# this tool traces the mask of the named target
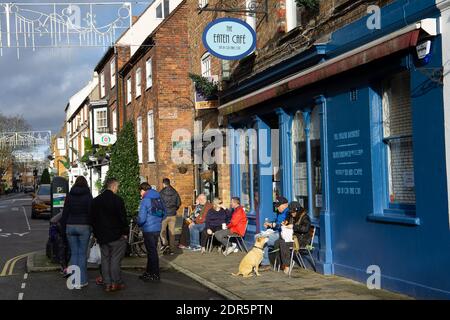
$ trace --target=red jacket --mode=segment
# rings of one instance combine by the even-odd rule
[[[236,234],[237,234],[243,237],[246,232],[247,220],[248,222],[247,217],[245,212],[242,206],[238,206],[234,211],[230,222],[227,226],[231,233]]]

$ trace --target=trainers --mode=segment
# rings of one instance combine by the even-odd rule
[[[236,248],[237,247],[236,244],[233,243],[224,253],[225,257],[226,256],[232,253]]]
[[[163,245],[162,247],[161,245],[160,251],[163,252],[169,247],[167,245]]]
[[[187,247],[183,245],[179,244],[181,245],[178,245],[178,248],[181,249],[186,249]]]
[[[193,250],[191,251],[196,252],[201,251],[201,247],[195,247],[191,249]]]
[[[160,276],[158,275],[151,275],[150,277],[151,281],[155,281],[156,282],[160,281]]]

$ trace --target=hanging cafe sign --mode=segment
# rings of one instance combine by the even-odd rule
[[[219,18],[208,24],[203,33],[203,44],[212,55],[224,60],[239,60],[247,56],[256,49],[256,33],[252,27],[247,23],[239,19],[233,18]]]

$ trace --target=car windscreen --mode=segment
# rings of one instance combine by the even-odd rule
[[[45,195],[43,196],[47,195],[50,195],[50,186],[40,186],[38,190],[38,195],[42,196]]]

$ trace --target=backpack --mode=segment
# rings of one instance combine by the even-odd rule
[[[161,218],[165,215],[166,211],[163,203],[161,199],[162,198],[152,198],[151,201],[151,214],[154,216]]]

